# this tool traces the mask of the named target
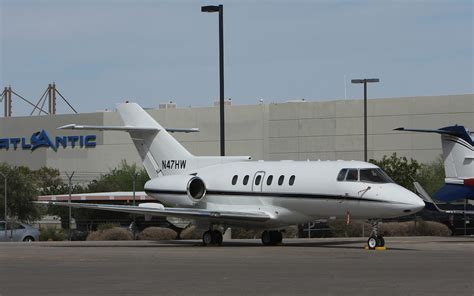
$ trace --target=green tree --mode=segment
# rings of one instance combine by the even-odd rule
[[[7,205],[9,217],[13,217],[21,221],[35,220],[39,217],[39,213],[33,202],[35,196],[37,196],[38,191],[35,186],[34,177],[34,172],[28,168],[23,166],[17,167],[12,167],[6,164],[1,164],[0,169],[7,177]],[[4,183],[1,181],[0,188],[0,192],[4,193]],[[3,201],[0,205],[0,212],[4,213],[4,204]]]
[[[67,185],[65,189],[65,185],[60,175],[59,170],[51,168],[43,167],[35,171],[34,176],[34,181],[39,191],[39,195],[52,195],[66,193],[67,191]]]
[[[444,182],[445,175],[444,164],[441,156],[434,161],[428,164],[422,164],[416,179],[424,188],[430,195],[432,195],[443,186]]]
[[[37,170],[32,170],[24,166],[15,167],[4,163],[0,165],[0,171],[7,176],[7,199],[9,216],[22,221],[29,221],[37,219],[46,212],[43,207],[39,207],[33,203],[38,195],[46,195],[63,194],[68,192],[68,188],[61,178],[58,170],[44,167]],[[0,182],[0,189],[1,195],[3,198],[4,186],[4,182]],[[0,202],[0,212],[4,214],[4,201]],[[82,192],[83,188],[80,186],[75,186],[73,190]]]
[[[124,159],[119,166],[119,167],[112,170],[108,173],[104,175],[100,176],[100,178],[89,183],[87,187],[87,192],[102,192],[125,191],[132,191],[133,177],[135,175],[137,176],[136,183],[136,191],[143,191],[145,183],[149,180],[149,178],[145,170],[138,168],[136,164],[129,165]]]
[[[416,160],[411,159],[409,160],[405,157],[398,157],[396,153],[394,153],[389,157],[385,156],[379,161],[372,159],[368,161],[383,169],[396,183],[408,189],[413,190],[413,181],[416,180],[419,175],[419,172],[422,167]]]

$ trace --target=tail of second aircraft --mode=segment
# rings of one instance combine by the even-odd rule
[[[462,126],[451,126],[440,129],[446,133],[441,134],[443,154],[446,176],[446,178],[456,178],[463,179],[474,178],[474,153],[473,140],[469,132]]]
[[[194,156],[173,137],[168,132],[198,132],[197,128],[185,129],[165,129],[142,108],[137,103],[122,103],[117,106],[118,112],[122,119],[124,124],[123,126],[90,126],[71,124],[59,128],[62,129],[106,130],[113,131],[125,131],[129,133],[145,168],[150,178],[154,178],[164,175],[171,175],[192,173],[196,169],[206,166],[228,162],[249,160],[251,158],[247,156],[237,157],[211,157]]]
[[[446,178],[445,180],[446,184],[435,194],[435,198],[446,201],[465,198],[474,198],[474,140],[469,131],[463,126],[454,125],[434,130],[398,128],[394,130],[404,131],[408,131],[440,134],[442,143],[443,157]]]

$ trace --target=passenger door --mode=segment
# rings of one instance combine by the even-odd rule
[[[258,171],[260,172],[256,172],[253,179],[252,187],[252,191],[255,192],[261,192],[264,179],[265,173],[264,171]]]

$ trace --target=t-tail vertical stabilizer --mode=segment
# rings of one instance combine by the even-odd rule
[[[198,132],[199,130],[195,128],[164,128],[143,109],[137,103],[118,103],[117,110],[124,124],[123,126],[94,126],[71,124],[60,127],[59,129],[106,130],[111,131],[124,131],[129,133],[145,168],[148,174],[151,179],[164,175],[190,174],[195,170],[202,167],[237,161],[247,161],[252,158],[248,156],[214,157],[216,156],[194,156],[173,137],[169,132]]]
[[[144,130],[130,130],[129,133],[134,144],[139,154],[145,168],[152,179],[162,174],[178,174],[185,171],[187,165],[194,156],[190,153],[173,137],[155,120],[142,108],[137,103],[122,103],[117,105],[117,110],[125,125],[126,126],[143,127],[153,129],[152,131]]]
[[[459,199],[474,199],[474,140],[472,134],[463,126],[456,125],[441,128],[436,130],[420,129],[407,129],[402,127],[394,130],[401,131],[407,131],[429,133],[436,133],[441,135],[443,155],[443,159],[446,177],[445,184],[439,191],[435,193],[434,197],[439,200],[448,201]]]

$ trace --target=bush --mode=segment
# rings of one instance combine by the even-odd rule
[[[66,239],[66,236],[63,230],[52,227],[46,227],[48,228],[44,228],[40,229],[40,238],[39,236],[40,241],[62,241]]]
[[[448,227],[441,223],[430,221],[417,221],[415,226],[415,221],[410,221],[406,222],[392,222],[380,223],[378,229],[378,233],[383,236],[449,236],[451,233]],[[360,221],[353,221],[348,225],[342,220],[336,220],[328,223],[332,236],[337,237],[362,237],[362,227],[365,226],[365,234],[366,236],[370,235],[372,227],[371,225]]]
[[[246,229],[238,227],[232,227],[232,239],[257,239],[261,237],[261,235],[262,231],[258,230]]]
[[[408,222],[403,222],[399,223],[395,222],[384,223],[379,226],[379,234],[386,236],[447,236],[451,235],[449,228],[445,225],[441,223],[430,221],[416,221],[416,225],[414,221],[410,221]]]
[[[177,235],[177,233],[173,230],[168,228],[154,227],[149,227],[145,229],[138,235],[138,240],[151,240],[155,241],[162,240],[172,240],[176,239]]]
[[[89,232],[85,231],[73,230],[71,236],[71,240],[74,241],[85,241],[87,239],[88,233]]]
[[[231,227],[232,235],[232,239],[260,239],[262,231],[258,230],[247,229],[238,227]],[[198,231],[194,225],[186,228],[181,231],[180,236],[181,239],[202,239],[202,231]],[[287,230],[282,234],[286,238],[290,238],[297,237],[298,231],[297,226],[290,226],[284,230]]]
[[[104,223],[106,224],[101,224],[97,226],[97,231],[101,231],[110,229],[118,227],[120,227],[120,225],[119,224],[109,223]]]
[[[283,234],[283,238],[298,238],[298,235],[299,231],[298,226],[294,225],[295,226],[290,226],[284,229]]]
[[[133,239],[132,235],[128,230],[118,227],[113,227],[113,228],[92,232],[87,236],[87,240],[90,241],[102,241],[123,240],[131,240]]]
[[[196,230],[196,226],[192,225],[185,228],[181,231],[179,235],[181,239],[186,239],[184,240],[191,239],[201,239],[202,235],[202,233]]]
[[[237,227],[233,227],[232,230],[232,238],[235,239],[260,239],[263,231],[259,230],[246,229]],[[283,238],[297,238],[298,236],[298,227],[296,226],[291,226],[284,228],[282,232]]]
[[[360,221],[352,221],[348,226],[345,220],[333,220],[328,223],[328,225],[331,233],[333,237],[361,237],[363,234],[363,227],[365,227],[365,234],[370,233],[371,229],[371,226]]]
[[[419,221],[417,224],[417,235],[432,236],[449,236],[451,235],[451,231],[447,225],[438,222],[428,221]]]

